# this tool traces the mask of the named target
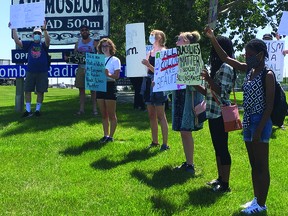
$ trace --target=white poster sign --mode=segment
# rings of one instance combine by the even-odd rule
[[[273,70],[276,76],[276,80],[280,82],[284,81],[283,80],[284,62],[284,56],[282,52],[283,52],[285,45],[285,41],[281,40],[265,40],[265,42],[267,46],[269,57],[266,61],[265,63],[267,66],[269,68]]]
[[[186,88],[186,85],[176,83],[177,79],[178,67],[178,60],[177,49],[175,48],[171,48],[173,49],[169,49],[157,52],[155,56],[154,78],[154,80],[155,84],[153,88],[153,92],[166,91],[184,89]]]
[[[278,33],[281,35],[288,35],[288,11],[283,11],[283,12],[280,23],[278,29]]]
[[[147,75],[147,70],[146,66],[142,64],[142,60],[146,58],[145,34],[144,23],[135,23],[131,24],[127,24],[126,27],[126,72],[127,72],[126,76],[129,77],[143,77]]]
[[[11,25],[10,27],[11,29],[35,27],[36,26],[43,26],[44,21],[45,17],[45,2],[41,1],[42,2],[30,3],[24,4],[10,5],[10,21]]]
[[[44,10],[45,12],[45,18],[47,26],[46,26],[50,36],[50,45],[62,45],[75,44],[81,36],[80,33],[80,26],[85,25],[89,27],[90,31],[90,37],[94,39],[99,39],[103,37],[109,37],[110,23],[109,10],[110,6],[109,1],[111,0],[80,0],[32,0],[12,0],[12,5],[22,5],[32,4],[29,2],[41,2],[45,4]],[[23,40],[30,40],[31,36],[32,28],[17,28],[18,36]],[[37,9],[33,8],[32,12],[36,14]],[[33,15],[29,13],[30,19],[34,19]],[[43,26],[43,18],[41,24]],[[18,16],[22,18],[24,17]]]

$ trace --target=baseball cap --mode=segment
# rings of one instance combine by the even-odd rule
[[[42,31],[40,27],[35,27],[33,31],[33,33],[38,32],[40,32],[42,35]]]
[[[84,28],[88,29],[89,31],[89,26],[83,24],[83,25],[80,26],[80,30]]]
[[[273,38],[272,34],[264,34],[263,36],[263,40],[273,40]]]

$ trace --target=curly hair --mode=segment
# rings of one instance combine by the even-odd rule
[[[109,45],[109,50],[111,55],[115,55],[116,51],[116,47],[112,40],[108,38],[102,38],[99,42],[97,48],[98,53],[103,54],[102,50],[101,48],[103,43],[108,43]]]
[[[215,47],[212,47],[210,53],[211,74],[212,79],[214,77],[216,73],[224,62],[221,60],[216,51],[214,48]],[[227,37],[223,36],[217,36],[217,38],[216,38],[219,44],[229,57],[233,58],[234,57],[234,53],[232,41]],[[235,78],[235,73],[234,76]]]
[[[178,36],[182,36],[184,40],[185,41],[189,41],[190,44],[198,42],[201,38],[201,37],[198,31],[193,31],[191,32],[180,32],[180,35]]]

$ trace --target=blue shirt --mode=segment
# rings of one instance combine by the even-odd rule
[[[39,42],[41,43],[36,43],[33,41],[22,41],[24,51],[25,50],[27,50],[28,54],[28,62],[27,67],[28,67],[27,71],[33,73],[48,73],[48,59],[47,55],[48,47],[47,48],[47,52],[44,47],[45,45],[46,47],[45,43]]]

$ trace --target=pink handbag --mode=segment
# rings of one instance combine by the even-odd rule
[[[224,126],[225,132],[228,132],[242,129],[242,125],[239,114],[238,107],[236,103],[236,98],[234,90],[234,88],[233,87],[234,102],[235,103],[228,106],[222,105],[221,105],[219,101],[215,95],[214,94],[212,90],[211,91],[214,98],[218,105],[220,105],[221,110],[224,123]]]

